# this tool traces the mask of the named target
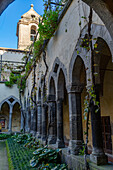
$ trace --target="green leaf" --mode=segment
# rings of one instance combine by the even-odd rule
[[[77,56],[79,53],[79,51],[77,51]]]
[[[81,20],[79,23],[79,26],[81,26]]]
[[[32,159],[34,160],[30,160],[30,166],[32,167],[36,167],[38,163],[38,160]]]

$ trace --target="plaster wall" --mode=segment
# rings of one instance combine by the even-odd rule
[[[56,61],[55,60],[57,56],[64,65],[67,70],[67,77],[68,79],[66,81],[67,85],[69,82],[69,67],[70,61],[75,50],[76,51],[77,51],[76,46],[77,45],[80,34],[80,33],[87,23],[87,21],[80,17],[85,16],[87,19],[89,15],[89,8],[86,4],[81,1],[80,2],[79,4],[77,0],[74,0],[71,4],[63,18],[60,23],[56,32],[54,33],[54,37],[51,38],[47,46],[46,53],[46,57],[47,63],[49,67],[47,78],[48,79],[49,74],[52,69],[54,61]],[[38,87],[40,83],[40,79],[41,75],[45,72],[45,63],[44,65],[42,58],[39,63],[37,74],[38,74],[37,83],[37,87]],[[99,24],[100,25],[104,25],[102,21],[100,19],[94,11],[93,16],[93,23]],[[31,86],[30,80],[31,82],[30,74],[28,78],[29,86],[29,90],[31,89],[30,84]],[[83,60],[86,60],[86,55],[85,55],[81,57],[85,59]],[[80,20],[81,22],[81,26],[79,26]],[[48,81],[47,82],[48,84]]]
[[[19,92],[16,84],[14,85],[12,85],[14,86],[10,88],[10,87],[5,86],[5,84],[0,82],[0,89],[2,89],[0,92],[0,101],[1,103],[4,99],[8,98],[8,97],[13,95],[14,96],[19,100]]]
[[[1,50],[0,48],[0,51],[3,51],[2,60],[2,68],[1,77],[1,81],[3,81],[8,80],[9,82],[10,71],[11,73],[11,68],[14,68],[12,69],[17,71],[18,70],[17,66],[20,67],[20,66],[22,67],[24,63],[22,60],[22,59],[25,54],[21,52],[11,51],[5,51],[5,49]]]
[[[20,62],[22,62],[22,59],[25,54],[20,52],[16,52],[4,51],[4,54],[2,55],[2,59],[6,61]]]
[[[27,25],[23,24],[19,24],[19,36],[18,45],[18,49],[22,49],[22,50],[26,49],[26,47],[30,45],[30,27],[27,23]]]

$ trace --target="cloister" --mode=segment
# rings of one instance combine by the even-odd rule
[[[41,50],[40,59],[32,68],[28,74],[26,80],[26,88],[20,93],[21,97],[21,102],[18,94],[17,96],[13,94],[3,99],[0,98],[0,121],[5,120],[5,131],[13,132],[17,132],[24,129],[26,133],[31,133],[44,144],[50,145],[50,147],[61,148],[65,148],[63,154],[63,161],[67,163],[70,169],[75,167],[79,169],[80,167],[84,168],[84,164],[80,161],[78,157],[73,158],[73,155],[79,155],[80,151],[83,147],[86,137],[84,133],[86,130],[86,123],[83,116],[84,110],[84,100],[88,89],[92,88],[93,81],[92,70],[91,49],[87,50],[84,46],[84,38],[86,41],[88,34],[90,9],[92,8],[93,11],[91,27],[91,40],[95,50],[94,57],[94,64],[93,62],[95,77],[95,87],[96,99],[99,103],[100,108],[95,114],[95,105],[91,104],[91,112],[89,116],[90,122],[89,129],[88,152],[91,161],[97,165],[103,165],[108,163],[108,161],[113,162],[113,86],[113,29],[113,1],[95,0],[85,0],[81,1],[73,0],[67,0],[63,9],[58,18],[58,26],[53,36],[47,43],[47,47]],[[6,0],[2,0],[0,3],[3,3],[2,10],[0,7],[1,12],[4,10],[8,3]],[[32,91],[34,86],[37,88],[34,94]],[[20,21],[24,22],[24,18],[24,14]],[[91,163],[90,168],[94,169],[94,167]],[[32,102],[32,92],[33,96],[34,102]],[[19,20],[18,27],[21,23]],[[32,5],[30,9],[34,9]],[[98,47],[94,47],[96,43]],[[28,57],[33,57],[33,54]],[[34,22],[35,27],[36,22]],[[35,78],[35,83],[33,82]]]

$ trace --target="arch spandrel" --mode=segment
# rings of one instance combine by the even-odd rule
[[[20,104],[19,100],[14,96],[9,96],[9,97],[3,100],[0,104],[0,111],[2,106],[5,102],[8,103],[9,107],[12,106],[13,107],[15,103],[16,103]],[[11,103],[10,99],[14,99],[13,100]]]

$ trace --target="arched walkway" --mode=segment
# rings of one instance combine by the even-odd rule
[[[2,120],[4,116],[4,118],[7,117],[7,119],[4,119],[3,123],[5,127],[3,127],[3,130],[7,131],[7,129],[10,133],[12,130],[15,131],[20,131],[20,126],[21,116],[20,107],[19,109],[20,105],[19,101],[16,97],[12,96],[9,96],[9,97],[5,99],[0,103],[0,107],[2,118]],[[16,118],[17,118],[19,122],[18,126],[17,123],[14,122],[16,122]],[[13,122],[13,130],[12,128],[12,121]],[[13,117],[13,121],[12,119]]]
[[[79,154],[80,149],[82,148],[83,140],[83,134],[82,121],[82,117],[81,98],[82,92],[86,84],[86,75],[84,63],[81,57],[79,56],[77,56],[74,61],[73,64],[73,67],[71,69],[70,75],[71,83],[69,87],[68,86],[69,99],[69,103],[70,121],[70,142],[69,146],[71,153],[75,154]],[[72,65],[72,63],[70,63],[71,65]]]
[[[65,79],[66,74],[64,74],[64,72],[61,67],[58,71],[57,76],[57,143],[58,147],[61,147],[68,146],[69,141],[70,137],[69,126],[69,114],[68,97],[66,85],[66,77]]]
[[[48,103],[48,136],[49,134],[48,143],[50,144],[54,144],[56,143],[57,129],[57,125],[56,110],[56,91],[55,82],[52,76],[49,83],[49,88]]]

